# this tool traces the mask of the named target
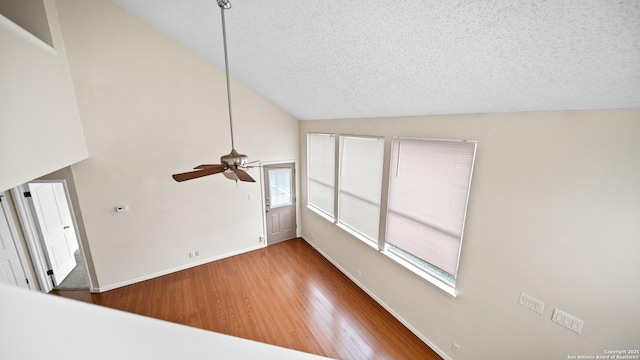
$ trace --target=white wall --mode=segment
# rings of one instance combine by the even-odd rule
[[[48,22],[50,26],[53,48],[0,15],[0,48],[3,54],[0,59],[0,191],[3,191],[84,159],[88,156],[82,126],[79,119],[66,56],[55,7],[52,1],[45,1]]]
[[[11,359],[83,360],[88,358],[96,360],[127,359],[145,359],[164,360],[187,359],[248,359],[283,360],[319,360],[328,358],[257,342],[107,308],[60,297],[37,293],[0,284],[0,295],[4,301],[0,311],[0,318],[4,321],[0,331],[3,341],[0,351],[0,359]],[[59,346],[69,346],[69,341],[73,341],[73,352]]]
[[[566,359],[571,355],[604,355],[605,350],[638,349],[640,337],[640,260],[640,138],[640,109],[629,110],[557,112],[316,121],[302,121],[300,127],[303,236],[328,256],[418,333],[451,359]],[[478,140],[478,145],[457,285],[458,298],[451,297],[407,271],[306,208],[306,132],[329,132],[372,135],[465,139]],[[549,320],[555,306],[585,321],[583,333],[579,335]],[[518,300],[521,290],[547,303],[542,316],[519,305]],[[457,356],[450,351],[454,341],[462,347]],[[363,271],[361,279],[356,275],[359,268]]]
[[[58,4],[62,31],[65,39],[71,71],[91,158],[72,167],[78,197],[100,289],[105,290],[216,258],[262,246],[258,238],[263,234],[260,175],[257,169],[249,171],[258,183],[235,183],[219,175],[176,184],[170,174],[187,171],[201,163],[219,163],[219,157],[231,151],[223,72],[115,4],[106,0],[59,0]],[[250,160],[276,161],[298,159],[298,125],[297,121],[236,81],[232,81],[235,145],[239,152],[249,155]],[[119,205],[129,205],[129,213],[116,214],[114,208]],[[188,252],[200,250],[200,257],[190,259]]]
[[[458,281],[458,297],[454,300],[304,208],[301,219],[304,235],[351,275],[361,268],[360,283],[418,333],[454,359],[518,358],[522,359],[565,358],[569,355],[601,355],[605,349],[637,348],[640,294],[640,240],[640,141],[640,110],[563,112],[300,122],[301,172],[305,174],[306,131],[320,131],[377,135],[472,139],[479,142]],[[214,162],[230,150],[223,73],[109,1],[58,0],[58,8],[80,112],[91,158],[71,167],[100,288],[104,290],[209,259],[257,247],[262,232],[261,184],[234,183],[218,176],[177,184],[169,176],[201,163]],[[4,26],[0,31],[0,42],[16,56],[0,58],[3,79],[2,96],[18,106],[2,107],[1,190],[22,183],[86,157],[81,127],[75,115],[63,61],[19,38]],[[236,147],[254,159],[269,161],[298,159],[298,122],[240,84],[233,82]],[[586,321],[580,336],[548,320],[555,306]],[[547,302],[543,317],[516,304],[521,290]],[[12,149],[26,141],[30,150],[16,156]],[[128,204],[131,212],[115,215],[114,206]],[[461,354],[454,356],[449,350],[453,341],[461,345]],[[61,146],[51,143],[50,135],[67,140]],[[188,251],[200,250],[200,258],[188,259]],[[51,84],[66,84],[61,92]],[[62,39],[53,31],[54,44]],[[303,178],[301,194],[307,189]]]

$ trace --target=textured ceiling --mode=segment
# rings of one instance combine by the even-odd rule
[[[403,0],[399,1],[377,0],[318,1],[286,0],[275,1],[253,0],[231,0],[232,8],[225,13],[231,75],[300,120],[447,114],[640,107],[640,0]],[[133,13],[220,67],[224,68],[219,6],[215,0],[113,0]]]

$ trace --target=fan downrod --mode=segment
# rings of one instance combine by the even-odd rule
[[[221,10],[221,17],[223,37],[227,98],[229,116],[230,134],[232,149],[230,153],[220,158],[220,164],[208,164],[196,166],[194,171],[186,172],[172,175],[173,179],[179,182],[198,178],[219,173],[223,173],[224,176],[235,181],[256,182],[243,168],[247,168],[248,159],[247,155],[238,153],[235,149],[234,143],[232,113],[230,85],[225,22],[224,11],[231,8],[230,0],[216,0]]]

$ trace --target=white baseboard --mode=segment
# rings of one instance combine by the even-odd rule
[[[453,360],[444,352],[409,323],[361,283],[333,259],[320,249],[311,241],[304,236],[300,236],[303,239],[331,263],[346,276],[366,293],[386,310],[399,321],[408,329],[445,360]]]
[[[117,283],[98,287],[96,291],[90,291],[98,293],[104,292],[129,285],[148,280],[158,277],[176,272],[194,267],[218,260],[248,252],[260,249],[266,247],[266,244],[261,244],[254,247],[244,249],[227,253],[186,264],[173,268],[154,273]]]

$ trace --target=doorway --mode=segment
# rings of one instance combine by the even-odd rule
[[[36,180],[12,189],[14,199],[32,258],[35,271],[43,292],[48,292],[55,288],[60,289],[85,289],[92,288],[88,274],[87,268],[74,214],[65,180]]]
[[[267,241],[267,245],[297,237],[296,236],[297,230],[296,215],[295,168],[295,163],[283,163],[279,164],[263,165],[263,171],[264,181]]]

